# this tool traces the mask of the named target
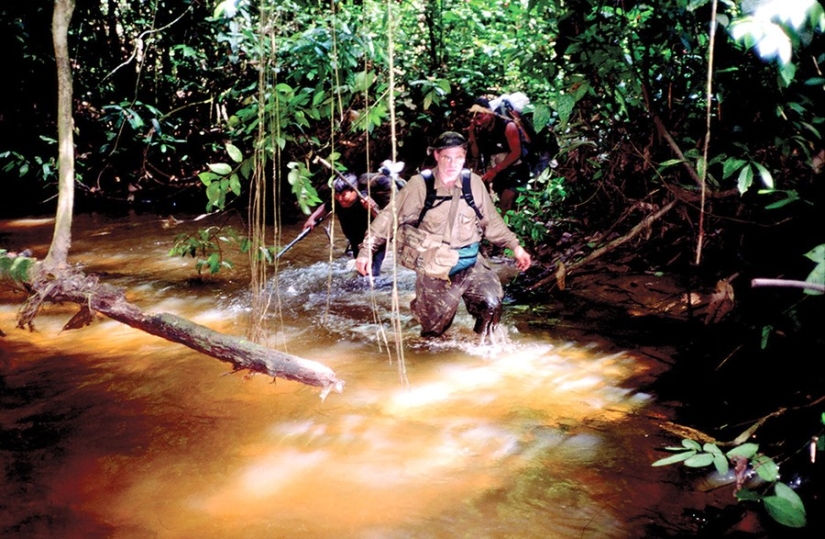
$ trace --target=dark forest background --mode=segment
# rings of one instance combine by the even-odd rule
[[[563,288],[552,276],[625,238],[588,267],[676,276],[687,292],[729,283],[736,294],[735,305],[709,329],[696,319],[678,336],[700,366],[682,379],[683,391],[700,393],[709,387],[718,392],[702,411],[705,428],[729,423],[716,406],[734,384],[748,389],[738,413],[758,418],[781,406],[805,410],[774,435],[780,449],[822,431],[821,376],[815,374],[824,349],[822,293],[782,288],[756,291],[749,286],[753,277],[825,283],[825,146],[821,137],[825,115],[825,16],[820,2],[749,1],[716,3],[700,0],[648,4],[631,0],[487,0],[303,2],[77,0],[69,37],[73,67],[77,211],[150,212],[163,216],[213,211],[246,213],[255,174],[279,189],[274,202],[279,219],[298,220],[325,197],[332,173],[313,159],[321,156],[343,171],[374,171],[386,158],[406,162],[405,177],[427,164],[426,146],[443,130],[467,130],[473,100],[519,91],[531,97],[524,114],[542,136],[558,145],[556,165],[534,178],[505,218],[538,260],[526,281],[547,285],[513,293],[536,305]],[[4,2],[0,9],[0,39],[5,77],[0,103],[0,218],[54,213],[57,191],[57,83],[51,32],[52,2]],[[718,343],[739,339],[754,359],[730,378],[715,378],[711,368],[720,362]]]

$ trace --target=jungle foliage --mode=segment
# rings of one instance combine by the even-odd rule
[[[389,157],[407,163],[407,176],[427,164],[426,145],[445,129],[462,130],[469,126],[469,107],[475,98],[522,90],[532,99],[526,113],[540,132],[551,133],[559,143],[558,165],[533,180],[506,218],[550,273],[623,235],[638,222],[676,198],[682,203],[610,260],[618,267],[651,272],[682,272],[700,280],[737,279],[741,290],[752,276],[786,277],[823,283],[823,162],[825,16],[819,2],[749,2],[689,0],[659,3],[589,0],[411,0],[383,3],[367,0],[321,3],[298,0],[151,1],[77,0],[71,40],[74,69],[76,168],[80,208],[158,211],[246,211],[253,175],[262,169],[278,189],[277,203],[286,215],[305,213],[322,200],[332,174],[312,162],[319,155],[343,170],[367,172]],[[0,107],[0,177],[16,196],[5,195],[3,213],[47,211],[56,188],[55,85],[50,30],[51,6],[35,2],[5,2],[0,8],[0,32],[10,80]],[[740,314],[768,347],[768,336],[809,335],[821,311],[821,295],[778,299],[768,309]],[[178,239],[174,254],[196,257],[199,268],[215,272],[227,264],[221,244],[248,245],[243,237],[210,228],[197,237]]]

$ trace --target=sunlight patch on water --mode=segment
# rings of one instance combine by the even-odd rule
[[[28,228],[39,227],[47,225],[53,225],[55,221],[55,217],[48,217],[46,218],[30,218],[20,219],[4,220],[0,221],[0,227],[5,228]]]
[[[285,488],[294,481],[299,480],[312,472],[311,470],[330,457],[328,453],[320,451],[305,452],[291,451],[285,451],[260,459],[243,471],[241,475],[242,489],[248,495],[256,497],[266,497],[274,495]]]

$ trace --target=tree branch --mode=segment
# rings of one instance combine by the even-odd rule
[[[819,292],[825,293],[825,284],[821,284],[795,280],[774,279],[760,278],[755,278],[751,280],[751,285],[753,288],[764,287],[774,287],[797,288],[812,290]]]

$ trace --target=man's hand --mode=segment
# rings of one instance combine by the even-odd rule
[[[487,184],[491,183],[497,174],[497,171],[493,168],[491,168],[486,171],[482,177],[482,181]]]
[[[516,267],[521,271],[526,271],[531,266],[532,262],[531,255],[519,245],[514,251],[514,255],[516,262]]]
[[[358,257],[355,262],[356,269],[360,275],[365,276],[369,273],[370,266],[370,262],[369,258]]]
[[[377,215],[379,211],[378,204],[370,197],[361,198],[361,202],[362,206],[370,212],[373,217]]]

